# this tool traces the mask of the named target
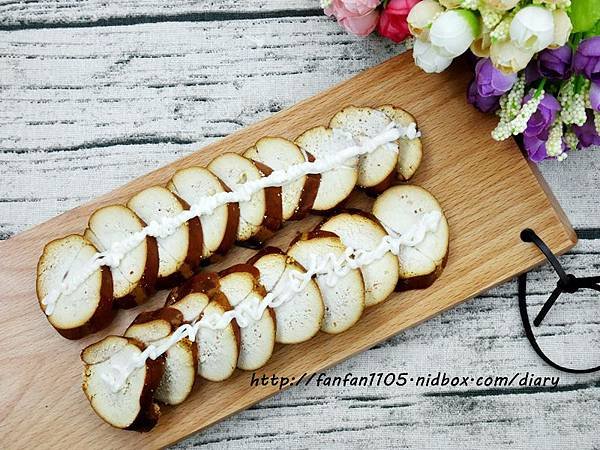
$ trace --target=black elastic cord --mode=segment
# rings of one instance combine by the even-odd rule
[[[525,242],[531,242],[535,244],[539,249],[546,257],[551,264],[558,275],[563,282],[566,283],[568,282],[568,276],[562,267],[562,266],[556,257],[544,242],[537,235],[532,229],[527,228],[522,231],[520,235],[521,239]]]
[[[547,258],[560,278],[555,289],[545,303],[534,321],[534,326],[538,327],[558,298],[563,292],[570,293],[574,293],[583,288],[593,289],[600,292],[600,276],[578,278],[571,274],[567,274],[556,257],[542,240],[537,235],[532,229],[526,229],[521,232],[521,239],[526,242],[533,242]],[[562,366],[556,363],[546,356],[538,344],[535,336],[532,330],[527,310],[526,297],[526,286],[527,274],[523,274],[518,279],[518,287],[519,309],[526,336],[537,354],[549,365],[559,370],[570,373],[581,374],[594,372],[600,370],[600,366],[587,369],[574,369]]]
[[[546,316],[562,292],[558,286],[551,294],[549,298],[544,304],[542,308],[534,320],[534,327],[538,327]]]

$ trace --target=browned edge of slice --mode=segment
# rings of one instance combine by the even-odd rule
[[[436,266],[436,269],[432,272],[428,274],[405,279],[400,278],[396,286],[395,291],[398,292],[412,290],[416,290],[425,289],[431,286],[439,277],[442,273],[447,263],[448,258],[449,250],[448,250],[442,261],[440,265]]]
[[[348,208],[346,206],[349,201],[349,196],[342,200],[337,204],[331,208],[326,210],[311,210],[311,214],[317,216],[330,217]]]
[[[254,278],[258,278],[260,274],[257,268],[252,265],[248,263],[239,263],[226,268],[219,272],[219,277],[224,277],[230,274],[240,272],[246,272],[251,274]]]
[[[269,187],[264,189],[265,201],[265,214],[259,231],[249,239],[237,244],[243,247],[254,249],[260,248],[268,240],[280,229],[283,223],[282,196],[282,191],[281,187]],[[259,171],[263,177],[272,174],[272,169],[262,163],[249,159]]]
[[[147,247],[147,259],[145,269],[138,285],[131,294],[114,301],[114,307],[122,309],[128,309],[133,308],[142,304],[151,296],[156,292],[158,277],[159,260],[157,240],[153,237],[146,237]]]
[[[302,191],[297,209],[290,219],[291,220],[300,220],[306,217],[310,212],[314,204],[314,202],[317,196],[319,185],[320,187],[321,173],[311,174],[306,175],[304,186]],[[314,162],[315,160],[314,156],[304,150],[308,162]]]
[[[140,399],[140,412],[138,416],[130,426],[125,429],[129,430],[145,432],[150,430],[155,426],[159,419],[160,415],[160,408],[153,402],[154,393],[160,383],[164,373],[165,361],[165,356],[163,355],[154,360],[147,358],[146,363],[148,374],[145,380],[144,385]],[[126,338],[132,343],[137,346],[143,351],[145,348],[144,344],[137,340],[130,338]]]
[[[225,233],[220,245],[215,251],[214,260],[219,260],[218,256],[223,256],[232,248],[235,243],[236,239],[237,230],[240,218],[240,214],[239,203],[227,203],[228,213],[228,218]],[[218,179],[221,185],[226,192],[231,192],[231,190],[222,180]]]
[[[63,332],[68,330],[58,330],[63,336],[69,339],[79,339],[84,336],[102,330],[110,324],[116,314],[116,310],[113,306],[113,299],[112,276],[110,269],[104,265],[101,269],[102,271],[102,285],[100,293],[101,299],[98,308],[88,323],[89,325],[89,329],[74,333],[74,337],[68,336]]]
[[[289,247],[292,247],[296,242],[308,240],[317,238],[326,237],[334,237],[339,238],[339,236],[332,232],[319,229],[317,229],[307,232],[298,233],[294,239],[290,242]]]
[[[171,290],[167,296],[165,306],[169,306],[191,293],[204,293],[210,298],[220,291],[219,277],[216,272],[200,272],[185,282]]]
[[[397,181],[397,176],[395,168],[388,176],[377,185],[366,188],[361,188],[368,196],[373,197],[377,196],[394,184],[395,181]]]
[[[189,235],[189,247],[185,262],[187,267],[181,269],[184,277],[186,279],[190,278],[198,267],[202,259],[203,249],[203,231],[200,219],[197,215],[188,221]],[[174,193],[173,194],[181,204],[181,205],[184,210],[189,210],[190,206],[187,202]]]
[[[385,231],[385,229],[377,217],[370,212],[366,211],[356,208],[345,208],[338,211],[336,211],[336,215],[339,214],[345,214],[358,215],[366,218],[373,221],[377,224]],[[322,218],[319,222],[314,228],[313,231],[324,231],[320,229],[329,219],[334,216],[327,216]],[[332,232],[328,232],[328,233],[336,234]]]
[[[156,285],[158,289],[170,289],[180,284],[194,275],[195,271],[200,265],[202,259],[203,237],[202,227],[199,217],[195,217],[187,221],[188,227],[188,252],[184,262],[176,272],[168,276],[157,279]],[[169,191],[177,200],[180,204],[183,210],[188,210],[191,206],[173,192]]]
[[[265,209],[265,216],[263,224],[268,230],[275,232],[281,228],[283,220],[282,203],[282,189],[279,185],[275,187],[268,187],[264,189],[265,193],[266,208]],[[264,164],[257,161],[251,161],[261,173],[263,177],[269,176],[273,171],[271,168]]]
[[[280,248],[273,246],[267,246],[262,249],[255,254],[255,255],[248,259],[247,264],[254,265],[258,260],[264,256],[271,254],[276,254],[285,255],[285,251],[284,253]]]
[[[131,325],[136,325],[146,323],[155,320],[164,320],[170,324],[173,331],[183,323],[183,315],[179,310],[166,306],[164,307],[150,311],[145,311],[138,314],[132,322]]]

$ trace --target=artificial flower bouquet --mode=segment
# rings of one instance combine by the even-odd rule
[[[467,100],[480,111],[498,114],[499,122],[491,134],[494,139],[501,140],[520,135],[530,159],[537,162],[550,158],[563,160],[569,151],[600,144],[600,0],[323,0],[322,4],[327,15],[335,17],[342,26],[352,33],[365,36],[375,31],[397,43],[414,35],[413,56],[416,64],[427,72],[440,72],[446,69],[457,56],[470,51],[475,58],[474,77],[467,90]]]

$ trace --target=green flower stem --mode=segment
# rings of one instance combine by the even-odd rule
[[[581,33],[573,33],[570,37],[568,43],[570,47],[574,50],[576,50],[579,45],[579,44],[583,38],[583,34]]]
[[[577,75],[575,78],[574,92],[577,94],[580,94],[582,89],[584,85],[584,79],[582,75]]]
[[[534,97],[537,98],[541,95],[547,80],[546,78],[542,78],[534,94]]]

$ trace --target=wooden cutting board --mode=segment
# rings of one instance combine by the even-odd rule
[[[409,53],[392,59],[333,88],[134,181],[90,203],[73,210],[0,243],[0,285],[3,291],[0,313],[0,447],[23,448],[48,447],[75,448],[162,447],[183,438],[278,392],[278,387],[250,387],[251,374],[239,371],[224,383],[211,383],[200,380],[190,398],[178,407],[165,407],[158,426],[146,435],[113,429],[95,416],[80,387],[82,366],[78,355],[83,347],[108,333],[122,333],[139,309],[122,312],[108,330],[79,341],[66,341],[49,326],[37,303],[35,292],[35,266],[44,244],[54,238],[83,230],[90,212],[102,205],[125,202],[132,194],[150,185],[165,183],[178,168],[207,164],[215,155],[228,151],[241,152],[265,134],[293,138],[309,127],[328,123],[329,118],[345,105],[375,106],[388,103],[406,108],[415,116],[422,131],[425,159],[413,182],[430,189],[443,205],[451,227],[450,257],[442,277],[429,289],[395,294],[384,303],[370,308],[351,330],[336,336],[321,334],[301,345],[278,346],[269,364],[256,373],[299,378],[304,374],[312,374],[343,360],[527,270],[543,261],[537,249],[519,241],[519,232],[526,227],[534,228],[555,252],[561,253],[575,245],[576,235],[535,168],[528,164],[512,140],[497,144],[489,136],[496,117],[483,115],[465,103],[465,90],[470,74],[466,67],[458,65],[440,75],[426,75],[416,68]],[[298,223],[288,223],[270,243],[285,247],[298,230],[309,230],[320,218],[312,217]],[[254,252],[236,247],[218,267],[243,261]],[[361,194],[354,194],[349,206],[368,208],[371,201]],[[142,308],[149,309],[163,303],[163,292]]]

